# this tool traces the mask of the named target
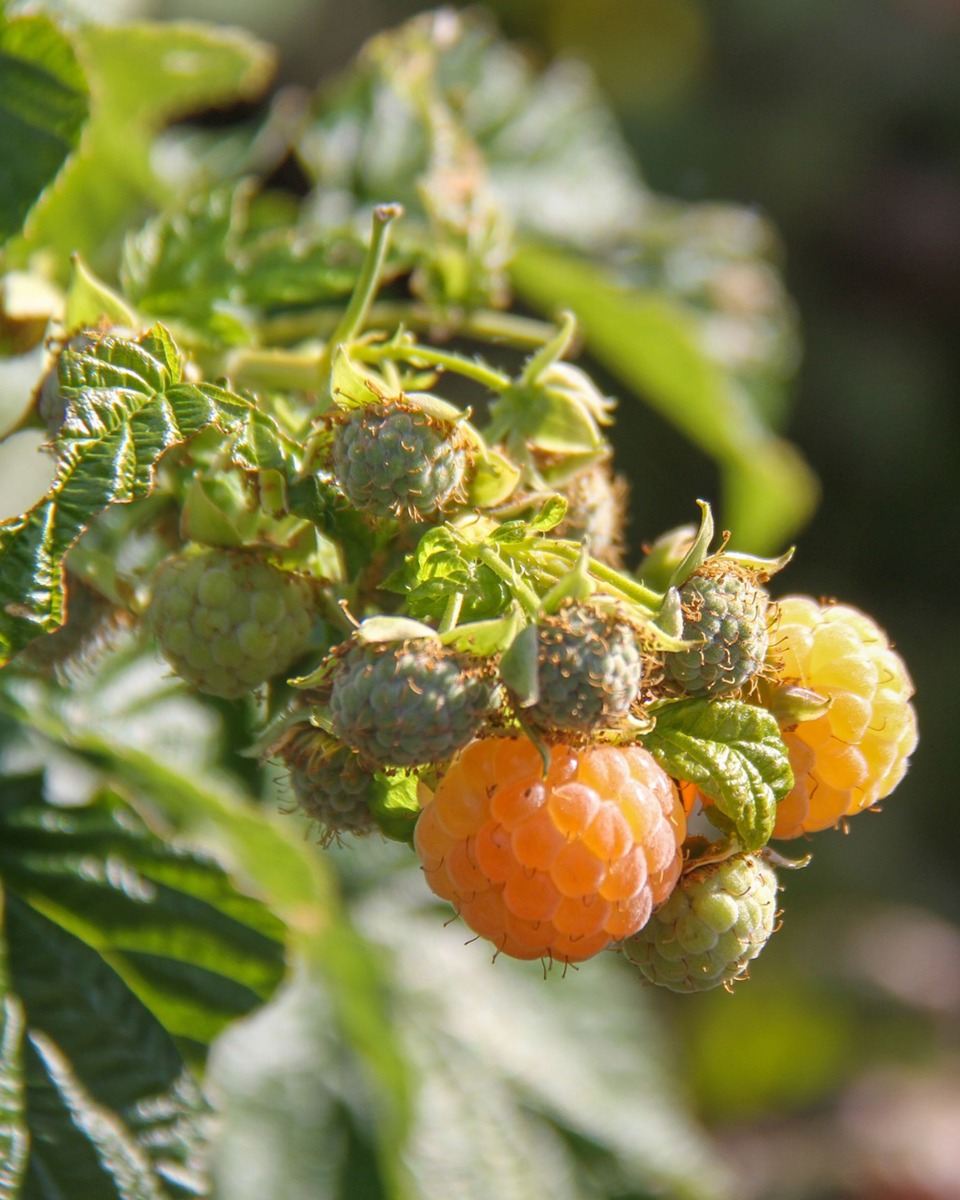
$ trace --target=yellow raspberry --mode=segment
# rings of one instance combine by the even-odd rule
[[[791,838],[833,826],[889,795],[905,774],[908,759],[918,742],[916,715],[910,700],[915,690],[902,658],[891,648],[886,634],[872,619],[849,605],[821,604],[806,596],[789,596],[778,602],[778,617],[771,639],[781,681],[798,684],[827,698],[831,704],[822,716],[782,729],[796,781],[793,789],[778,806],[774,838]]]
[[[476,739],[457,756],[432,795],[428,793],[415,832],[415,843],[430,889],[451,903],[470,928],[495,944],[499,952],[521,959],[549,958],[562,963],[578,962],[637,932],[671,892],[680,874],[685,818],[674,784],[649,753],[638,747],[601,745],[578,749],[562,743],[552,746],[547,774],[535,745],[526,737]]]

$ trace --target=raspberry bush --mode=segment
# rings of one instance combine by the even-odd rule
[[[331,1147],[382,1146],[385,1195],[401,1195],[410,1105],[382,962],[348,911],[355,893],[385,888],[404,863],[437,932],[447,920],[490,955],[597,972],[600,999],[614,977],[692,991],[739,981],[776,928],[778,842],[835,826],[889,796],[918,741],[909,672],[875,621],[848,605],[777,594],[784,545],[809,515],[814,486],[799,453],[747,411],[744,377],[716,348],[717,318],[756,334],[749,311],[716,313],[642,268],[655,249],[694,230],[645,193],[599,99],[582,83],[558,119],[554,76],[538,76],[477,17],[429,13],[376,41],[344,85],[310,108],[277,104],[263,129],[220,155],[178,142],[190,193],[152,175],[149,138],[184,112],[253,98],[270,58],[252,38],[193,26],[60,26],[52,16],[0,16],[0,69],[47,92],[50,154],[28,170],[29,144],[0,86],[0,131],[20,137],[24,168],[1,204],[0,348],[33,383],[11,416],[2,451],[39,444],[46,473],[35,501],[0,523],[0,916],[0,1194],[84,1196],[207,1194],[208,1106],[195,1078],[212,1038],[276,987],[287,957],[324,974],[331,1027],[389,1094],[375,1131],[364,1113]],[[696,526],[628,530],[615,417],[631,398],[645,398],[718,462],[729,503],[722,537],[704,500]],[[693,1168],[671,1176],[655,1146],[642,1162],[618,1148],[625,1192],[708,1196]],[[167,47],[144,84],[131,71],[146,41]],[[105,145],[145,154],[121,180]],[[382,114],[391,113],[392,154],[375,170]],[[308,197],[275,188],[293,162]],[[605,1132],[585,1121],[570,1142],[598,1146]],[[790,319],[771,263],[754,265]],[[749,370],[772,388],[782,382],[774,359]],[[532,164],[525,121],[545,122]],[[398,915],[390,950],[404,960],[404,921]],[[567,154],[587,156],[591,170],[569,170]],[[83,199],[102,176],[101,204]]]

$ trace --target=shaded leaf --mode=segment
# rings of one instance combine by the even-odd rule
[[[207,1107],[169,1035],[95,950],[8,891],[5,924],[11,983],[25,1010],[30,1048],[27,1061],[26,1119],[31,1139],[26,1195],[79,1195],[120,1200],[160,1200],[166,1193],[160,1181],[194,1191],[199,1183],[196,1163],[205,1143]]]
[[[5,940],[0,936],[0,1200],[15,1200],[19,1196],[29,1152],[29,1138],[25,1118],[24,1069],[24,1045],[25,1019],[20,999],[10,991]],[[4,890],[0,880],[0,930],[3,924]]]
[[[657,711],[655,729],[643,738],[644,745],[673,777],[692,782],[712,800],[721,814],[732,822],[745,849],[756,850],[765,845],[772,833],[777,802],[793,788],[793,776],[784,742],[775,718],[763,708],[733,700],[710,701],[695,699],[666,704]]]
[[[409,1118],[409,1082],[405,1058],[392,1026],[379,955],[356,931],[343,913],[330,871],[303,838],[293,821],[249,803],[228,789],[203,779],[196,771],[180,771],[131,746],[124,745],[77,722],[68,729],[50,709],[35,703],[29,711],[19,710],[20,718],[58,743],[65,745],[117,781],[136,802],[162,814],[195,842],[212,846],[242,878],[247,878],[287,927],[298,952],[321,972],[329,987],[337,1023],[344,1039],[374,1082],[375,1097],[370,1115],[376,1126],[378,1161],[392,1196],[402,1197],[403,1151]]]
[[[121,272],[126,294],[154,317],[169,317],[203,332],[212,342],[246,340],[247,309],[251,312],[322,304],[347,297],[354,289],[365,254],[365,241],[353,228],[328,228],[300,220],[297,210],[260,219],[255,210],[253,183],[226,184],[190,198],[184,208],[160,214],[126,240]],[[385,282],[409,266],[403,256],[391,248],[381,277]]]
[[[70,153],[76,149],[88,111],[88,94],[85,78],[69,40],[47,17],[33,16],[6,21],[0,13],[0,147],[0,244],[19,230],[34,203],[59,172]]]
[[[0,807],[0,873],[31,903],[105,955],[127,983],[169,1031],[198,1047],[209,1043],[230,1019],[245,1014],[273,992],[284,972],[283,926],[257,901],[239,892],[214,858],[156,836],[120,796],[104,792],[87,805],[62,810],[42,800],[40,777],[8,782]]]

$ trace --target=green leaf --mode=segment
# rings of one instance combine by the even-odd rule
[[[295,209],[261,218],[254,202],[254,184],[244,180],[191,196],[185,205],[160,214],[126,240],[120,272],[126,294],[148,313],[189,325],[215,343],[228,341],[224,315],[234,317],[233,329],[244,330],[245,311],[268,311],[303,306],[317,306],[349,296],[356,284],[365,255],[365,242],[355,229],[313,225]],[[386,282],[408,267],[406,258],[391,249],[381,278]]]
[[[395,199],[412,215],[423,213],[424,197],[417,185],[430,166],[431,145],[428,119],[411,90],[438,92],[482,154],[497,193],[505,198],[509,214],[523,228],[583,246],[607,246],[634,232],[645,212],[646,191],[610,108],[582,63],[559,62],[539,74],[522,49],[498,39],[484,12],[445,11],[440,25],[434,13],[425,13],[397,29],[378,36],[361,57],[360,64],[334,92],[323,94],[316,118],[305,132],[297,153],[323,188],[350,193],[361,202]],[[431,41],[443,43],[440,55]]]
[[[496,440],[503,431],[520,446],[527,445],[548,454],[560,455],[594,453],[601,449],[603,442],[602,436],[590,414],[575,398],[556,387],[513,385],[500,394],[491,405],[492,432],[487,431],[491,440]]]
[[[230,1020],[247,1013],[273,992],[284,972],[284,928],[259,902],[239,892],[215,859],[157,837],[126,801],[106,791],[86,805],[62,810],[42,800],[40,778],[8,781],[0,806],[0,872],[33,906],[101,952],[170,1033],[197,1046],[207,1046]]]
[[[10,990],[5,940],[0,936],[0,1200],[15,1200],[20,1193],[29,1151],[29,1139],[25,1122],[24,1065],[23,1059],[24,1047],[25,1019],[21,1002]],[[0,930],[3,926],[5,899],[3,885],[0,879]]]
[[[772,835],[776,805],[793,787],[793,777],[786,749],[775,718],[764,709],[740,701],[691,699],[669,703],[657,710],[655,728],[643,738],[643,744],[672,776],[692,782],[712,800],[721,814],[732,822],[745,849],[753,851],[762,848]]]
[[[402,570],[390,578],[387,585],[392,589],[406,593],[406,609],[415,619],[441,621],[452,597],[462,597],[460,620],[464,623],[494,618],[505,612],[511,602],[510,592],[505,583],[486,565],[471,555],[470,548],[461,546],[447,528],[440,526],[429,530],[421,539],[413,555],[409,556]]]
[[[111,505],[136,500],[152,491],[158,460],[165,451],[213,425],[226,431],[238,427],[250,414],[250,404],[216,385],[182,383],[182,362],[167,332],[159,326],[133,341],[107,336],[83,350],[65,352],[60,359],[61,391],[70,398],[58,439],[60,461],[58,474],[48,495],[24,515],[0,523],[0,666],[40,634],[54,630],[62,623],[64,605],[63,558],[95,516]]]
[[[121,296],[97,277],[78,254],[72,257],[72,273],[66,296],[66,305],[64,315],[64,326],[67,331],[74,331],[86,327],[97,327],[103,318],[107,318],[109,322],[135,330],[140,324],[135,313]]]
[[[538,533],[549,532],[562,522],[567,513],[568,505],[566,498],[560,495],[554,495],[545,501],[532,519],[528,522],[528,528],[531,533]]]
[[[531,624],[521,630],[500,662],[500,677],[513,694],[521,707],[528,707],[536,703],[540,697],[539,662],[539,632],[536,625]]]
[[[692,318],[680,304],[659,292],[622,288],[611,273],[565,251],[529,242],[521,245],[512,263],[512,278],[520,296],[550,316],[560,307],[574,310],[592,355],[721,465],[724,494],[724,522],[741,542],[764,552],[779,546],[807,520],[816,501],[817,487],[812,472],[795,447],[766,428],[735,383],[699,347]]]
[[[77,50],[89,78],[92,98],[90,119],[80,150],[35,210],[25,237],[15,243],[18,260],[46,246],[64,260],[74,250],[99,267],[118,252],[121,232],[146,203],[160,201],[169,190],[150,163],[152,138],[170,121],[207,107],[252,98],[262,90],[272,70],[273,53],[246,32],[193,22],[160,22],[83,26],[75,32]]]
[[[28,1030],[26,1121],[31,1140],[26,1195],[82,1195],[93,1200],[162,1200],[170,1186],[178,1191],[203,1186],[194,1169],[206,1139],[207,1106],[167,1032],[97,952],[8,890],[5,925],[11,985],[23,1004]]]
[[[327,980],[341,1034],[375,1083],[376,1103],[372,1114],[378,1133],[378,1155],[385,1178],[397,1181],[404,1173],[402,1158],[410,1115],[409,1085],[405,1059],[396,1038],[387,1007],[379,956],[357,933],[341,909],[331,873],[289,819],[254,805],[222,786],[158,761],[153,757],[74,722],[68,729],[51,710],[36,705],[17,713],[21,720],[75,751],[116,781],[136,803],[161,812],[192,840],[212,847],[240,877],[248,880],[288,928],[295,947]],[[403,1194],[398,1181],[390,1194],[399,1197]]]
[[[57,174],[72,151],[76,149],[89,108],[86,81],[70,42],[46,16],[24,17],[7,22],[0,13],[0,147],[0,245],[19,230],[33,205]]]
[[[507,456],[491,448],[483,446],[476,460],[468,484],[468,500],[471,505],[481,508],[493,507],[504,502],[515,490],[521,478],[521,471]]]
[[[376,776],[369,805],[372,816],[382,834],[391,840],[412,843],[414,829],[420,810],[418,795],[418,782],[415,776],[402,774],[390,777]]]

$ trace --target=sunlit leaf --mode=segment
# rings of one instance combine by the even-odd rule
[[[157,462],[165,451],[213,425],[227,430],[247,418],[250,404],[214,385],[183,383],[181,359],[168,335],[160,326],[132,342],[107,336],[85,350],[65,352],[61,359],[61,389],[70,397],[58,440],[60,459],[58,475],[48,495],[25,514],[0,523],[0,664],[43,632],[51,632],[63,622],[63,558],[94,517],[108,507],[147,495],[153,486]]]
[[[776,719],[763,708],[733,700],[710,701],[694,699],[665,704],[657,710],[655,729],[643,738],[644,744],[672,776],[692,782],[716,803],[717,808],[734,826],[743,845],[748,851],[762,848],[772,835],[777,803],[793,787],[793,777],[786,749]]]

